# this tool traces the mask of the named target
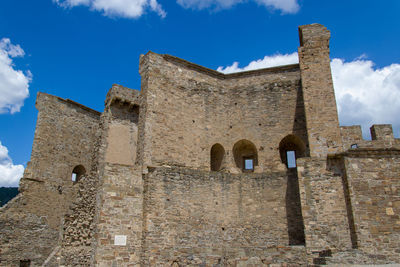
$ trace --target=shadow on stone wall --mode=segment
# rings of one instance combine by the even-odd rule
[[[289,168],[287,171],[287,182],[286,201],[286,205],[287,221],[289,241],[289,245],[305,245],[304,223],[301,208],[299,188],[297,172],[297,168]]]

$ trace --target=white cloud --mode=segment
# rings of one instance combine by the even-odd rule
[[[18,187],[20,178],[22,177],[24,170],[24,166],[22,165],[14,165],[11,159],[8,154],[8,149],[0,143],[0,187]]]
[[[226,9],[232,7],[232,6],[243,2],[243,0],[177,0],[178,4],[185,8],[197,9],[201,10],[202,9],[211,8],[222,9]]]
[[[298,54],[295,52],[291,54],[276,54],[272,56],[266,56],[262,59],[256,60],[251,62],[246,66],[242,68],[238,67],[239,63],[238,62],[234,62],[231,66],[228,66],[224,68],[222,67],[218,67],[217,71],[225,73],[231,73],[236,72],[253,70],[257,69],[266,68],[283,65],[295,64],[298,63]]]
[[[209,8],[216,9],[227,9],[237,4],[248,2],[249,0],[177,0],[178,4],[185,8],[198,9],[200,10]],[[262,5],[268,8],[279,10],[283,13],[294,13],[298,12],[299,8],[300,8],[297,0],[250,0],[257,3],[257,4]]]
[[[92,10],[102,12],[106,16],[113,17],[136,18],[140,17],[148,10],[155,12],[160,16],[164,18],[166,14],[161,5],[155,0],[54,0],[52,1],[63,7],[70,8],[77,6],[88,6]]]
[[[369,132],[369,127],[373,124],[380,124],[384,123],[392,124],[395,131],[400,131],[400,121],[398,115],[400,112],[400,64],[393,64],[380,69],[375,69],[372,61],[364,59],[362,57],[350,62],[346,62],[341,59],[333,59],[331,63],[332,73],[338,107],[339,116],[341,124],[346,125],[360,124],[363,128],[363,132],[366,137]]]
[[[257,3],[261,5],[263,5],[267,7],[272,8],[279,10],[280,10],[284,13],[297,13],[300,8],[297,2],[297,0],[256,0]]]
[[[362,125],[364,138],[369,138],[369,127],[373,124],[393,124],[395,137],[400,135],[400,121],[398,117],[400,113],[400,64],[393,64],[380,69],[374,68],[374,63],[364,55],[350,62],[335,58],[331,62],[331,66],[336,98],[338,106],[339,119],[341,125]],[[297,53],[283,55],[279,54],[272,56],[267,56],[262,59],[253,61],[247,66],[240,68],[238,62],[234,62],[231,66],[223,67],[219,67],[217,70],[224,73],[230,73],[271,67],[274,66],[298,63]]]
[[[18,57],[23,57],[25,53],[23,49],[18,45],[13,45],[7,37],[0,40],[0,113],[12,113],[19,112],[25,99],[29,96],[29,84],[32,78],[32,74],[28,70],[25,74],[20,70],[16,70],[13,62],[13,58]]]

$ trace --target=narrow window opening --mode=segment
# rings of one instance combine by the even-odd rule
[[[77,181],[76,176],[77,178],[77,173],[72,173],[72,182],[76,182]]]
[[[287,167],[290,168],[296,168],[296,155],[295,151],[291,151],[291,150],[286,152],[287,160]]]

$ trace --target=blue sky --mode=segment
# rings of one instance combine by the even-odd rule
[[[298,44],[297,26],[312,23],[322,23],[332,32],[331,47],[332,68],[341,124],[362,124],[366,138],[369,134],[366,130],[371,123],[393,123],[396,137],[400,134],[400,121],[397,117],[400,112],[400,23],[398,16],[400,9],[400,0],[375,1],[367,0],[342,1],[290,0],[119,0],[38,0],[1,0],[0,8],[0,185],[15,185],[24,166],[30,158],[37,114],[34,106],[36,94],[40,91],[71,99],[102,112],[105,94],[114,82],[135,89],[140,89],[140,77],[138,73],[139,56],[150,50],[159,53],[167,53],[213,69],[228,72],[265,67],[276,64],[295,63]]]

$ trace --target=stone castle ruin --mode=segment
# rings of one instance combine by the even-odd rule
[[[286,266],[336,264],[341,266],[349,264],[400,264],[400,139],[394,138],[391,125],[373,125],[371,129],[372,141],[363,140],[360,126],[339,126],[330,67],[329,48],[330,32],[320,24],[300,26],[299,64],[269,68],[226,75],[172,56],[149,53],[140,57],[141,91],[114,85],[107,94],[104,112],[100,113],[75,102],[43,93],[38,94],[36,104],[38,116],[31,157],[20,183],[20,194],[0,210],[0,266]]]

